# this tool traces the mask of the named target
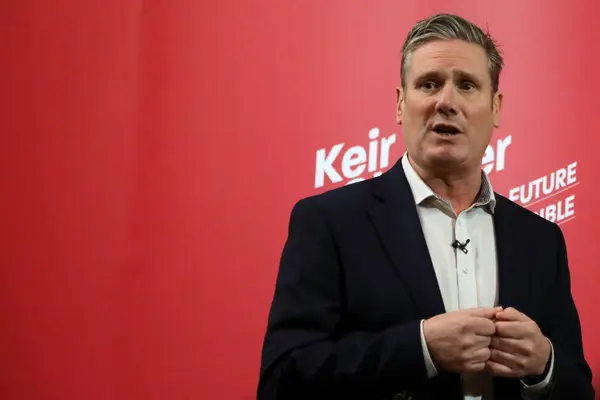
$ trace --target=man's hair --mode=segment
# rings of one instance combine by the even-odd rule
[[[492,84],[492,93],[496,93],[498,89],[500,73],[503,66],[503,59],[498,49],[495,41],[488,32],[484,34],[483,30],[476,25],[459,16],[448,14],[438,14],[417,22],[409,32],[402,48],[401,73],[401,83],[403,88],[406,88],[406,84],[405,75],[412,53],[426,43],[436,40],[451,40],[456,39],[480,45],[484,49],[488,59],[488,66]]]

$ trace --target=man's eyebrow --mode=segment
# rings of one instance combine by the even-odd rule
[[[475,83],[481,84],[481,79],[476,76],[476,75],[466,71],[461,70],[457,70],[459,71],[456,71],[456,74],[460,79],[473,81]]]
[[[425,71],[416,76],[415,83],[420,83],[426,80],[430,79],[434,80],[439,79],[443,75],[440,71],[434,70],[428,70],[430,71]],[[457,78],[461,80],[468,80],[478,84],[482,83],[480,78],[479,78],[474,74],[470,72],[463,70],[455,70],[453,73],[454,78]]]
[[[428,79],[439,78],[441,74],[439,71],[433,70],[429,70],[431,71],[426,71],[421,73],[416,77],[415,81],[421,81],[425,79]]]

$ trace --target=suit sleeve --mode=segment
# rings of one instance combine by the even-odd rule
[[[345,309],[343,271],[336,242],[323,216],[312,199],[305,199],[296,204],[291,213],[288,236],[283,250],[263,348],[258,394],[258,400],[277,400],[357,397],[378,398],[390,396],[424,382],[428,379],[420,342],[420,321],[390,328],[381,332],[355,331],[347,332],[343,329]]]
[[[554,377],[551,386],[551,399],[555,400],[564,399],[570,399],[593,400],[595,395],[592,383],[592,372],[584,357],[580,321],[577,310],[572,297],[570,276],[565,239],[561,230],[557,225],[558,270],[554,284],[553,295],[554,302],[548,311],[553,314],[549,318],[554,322],[550,325],[548,336],[553,345],[555,353]]]

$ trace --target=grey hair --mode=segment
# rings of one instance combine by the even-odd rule
[[[426,43],[436,40],[451,40],[456,39],[480,45],[484,49],[488,59],[488,66],[492,84],[493,93],[498,92],[500,74],[504,63],[496,42],[488,32],[483,33],[483,30],[476,25],[459,16],[448,14],[437,14],[416,23],[409,32],[402,48],[401,73],[401,83],[403,88],[406,88],[405,73],[408,67],[408,61],[413,52]]]

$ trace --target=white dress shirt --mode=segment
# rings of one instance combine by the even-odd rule
[[[495,235],[492,217],[496,202],[493,190],[488,176],[482,170],[482,185],[478,199],[470,208],[456,215],[450,203],[436,195],[414,170],[408,159],[408,155],[404,154],[402,165],[412,192],[441,293],[446,312],[479,307],[493,307],[497,305],[498,285]],[[461,375],[464,400],[493,400],[493,383],[491,375],[486,372]],[[550,381],[553,373],[554,356],[552,351],[550,371],[544,381],[533,386],[523,384],[522,399],[537,399]],[[431,359],[423,333],[423,321],[421,321],[421,335],[422,347],[429,378],[434,377],[438,373]],[[468,240],[466,253],[450,245],[456,240],[464,244]]]

